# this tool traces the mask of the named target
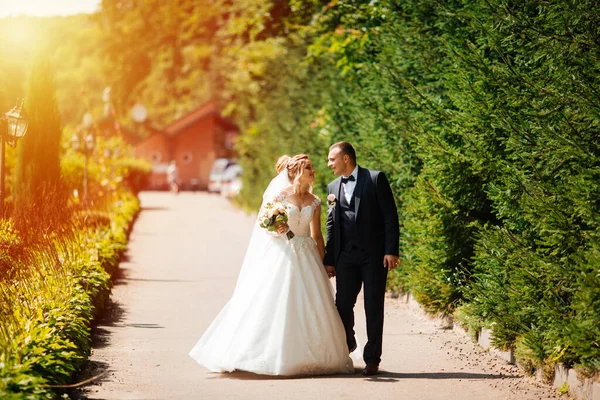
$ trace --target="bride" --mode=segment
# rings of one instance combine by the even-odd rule
[[[345,331],[333,300],[333,289],[322,263],[324,252],[324,242],[320,225],[320,201],[310,190],[316,176],[312,163],[306,155],[281,156],[276,165],[278,174],[270,183],[263,196],[263,208],[267,202],[280,202],[285,208],[288,215],[288,223],[278,227],[278,233],[268,232],[256,223],[234,292],[231,298],[189,354],[193,359],[213,372],[249,371],[257,374],[286,376],[343,373],[354,373],[345,337]],[[289,228],[294,235],[292,239],[285,238]]]

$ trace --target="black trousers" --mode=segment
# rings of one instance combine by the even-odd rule
[[[336,268],[336,305],[346,331],[346,338],[349,350],[356,345],[354,326],[354,308],[357,297],[364,282],[364,305],[366,317],[368,341],[363,352],[363,358],[366,363],[379,364],[381,360],[385,293],[387,275],[388,269],[383,267],[383,256],[379,264],[374,265],[367,253],[355,247],[348,251],[341,251]]]

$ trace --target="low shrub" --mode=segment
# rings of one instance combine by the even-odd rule
[[[147,186],[151,171],[152,165],[144,160],[133,158],[126,158],[119,161],[118,165],[123,174],[123,181],[134,194],[138,193]]]
[[[11,278],[0,281],[0,398],[52,399],[58,395],[52,385],[66,385],[89,355],[91,340],[91,323],[105,304],[111,289],[111,274],[117,270],[120,256],[126,245],[128,228],[139,208],[138,200],[132,194],[124,194],[105,214],[109,222],[95,214],[93,224],[80,223],[91,219],[76,220],[69,235],[50,236],[46,242],[29,248],[27,257],[10,258],[15,272]]]

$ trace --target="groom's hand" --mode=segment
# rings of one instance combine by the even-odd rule
[[[386,254],[384,257],[383,264],[384,268],[388,268],[388,271],[391,271],[397,267],[400,263],[399,257],[394,255]]]
[[[325,269],[329,278],[331,278],[335,276],[335,268],[336,267],[327,265],[323,267],[325,268]]]

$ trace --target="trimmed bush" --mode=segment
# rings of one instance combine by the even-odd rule
[[[240,59],[230,65],[242,64],[249,55],[259,59],[269,74],[257,74],[251,84],[260,90],[245,103],[234,70],[226,84],[233,114],[241,120],[245,131],[238,143],[245,172],[247,202],[259,203],[259,189],[273,173],[272,165],[279,154],[308,152],[314,160],[322,159],[328,144],[344,139],[356,145],[360,165],[384,170],[389,176],[399,208],[404,264],[390,275],[389,288],[411,291],[429,312],[451,314],[460,306],[462,320],[476,326],[491,326],[495,343],[502,349],[518,346],[521,361],[550,370],[557,361],[573,365],[586,374],[597,374],[600,363],[598,328],[600,321],[599,241],[600,237],[600,111],[597,28],[600,24],[600,15],[590,11],[590,3],[552,0],[441,2],[432,0],[360,1],[313,4],[293,2],[295,13],[281,17],[291,22],[289,31],[264,32],[258,39],[240,44]],[[320,163],[315,192],[321,194],[327,181],[333,178]],[[268,43],[277,43],[278,54],[260,58],[257,50]]]
[[[91,341],[90,328],[93,320],[103,308],[109,295],[111,286],[110,274],[116,271],[121,253],[126,247],[128,228],[140,207],[137,199],[129,194],[123,194],[106,214],[108,219],[95,219],[93,224],[85,225],[90,219],[82,219],[74,225],[70,235],[57,237],[28,250],[28,256],[11,259],[15,266],[13,276],[0,282],[0,391],[0,397],[55,398],[56,392],[49,386],[69,383],[72,376],[80,367],[89,354]]]

